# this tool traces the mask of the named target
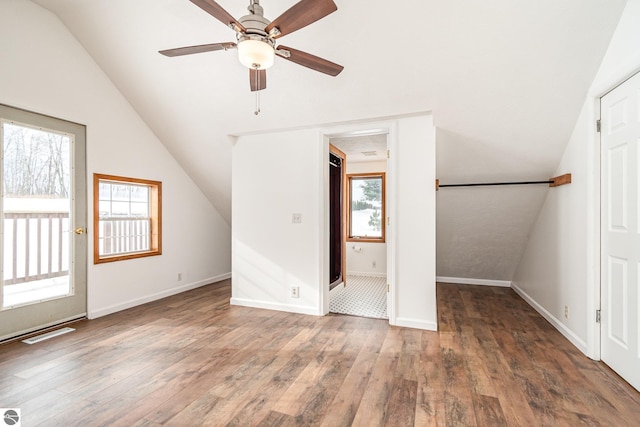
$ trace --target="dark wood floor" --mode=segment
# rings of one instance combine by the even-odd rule
[[[249,425],[400,426],[502,426],[573,426],[577,425],[640,426],[640,396],[601,364],[588,360],[510,289],[438,284],[440,333],[387,326],[387,321],[336,315],[317,317],[229,306],[230,284],[225,281],[99,319],[73,324],[78,331],[30,346],[17,341],[0,346],[0,407],[20,407],[24,426],[58,426]]]

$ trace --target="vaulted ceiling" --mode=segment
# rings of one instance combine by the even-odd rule
[[[275,66],[268,70],[268,89],[261,92],[261,114],[254,115],[254,94],[249,91],[248,72],[238,61],[235,49],[171,58],[158,54],[161,49],[235,40],[235,33],[188,0],[31,0],[54,12],[74,35],[229,223],[231,219],[231,150],[235,135],[372,119],[431,111],[437,127],[437,173],[441,183],[499,180],[547,179],[555,170],[625,4],[626,0],[445,0],[407,0],[393,3],[385,0],[335,0],[338,10],[318,22],[280,39],[280,43],[326,58],[345,67],[339,77],[326,76],[277,57]],[[510,280],[548,189],[532,189],[504,192],[494,189],[449,191],[438,195],[438,275]],[[272,20],[294,4],[297,0],[261,0],[266,17]],[[247,14],[248,0],[217,0],[235,18]]]
[[[433,110],[439,133],[438,173],[441,180],[544,177],[554,170],[625,2],[621,0],[492,0],[479,2],[427,0],[386,1],[336,0],[338,11],[313,24],[281,39],[282,43],[344,65],[344,71],[335,79],[278,58],[268,73],[268,89],[261,94],[261,115],[254,115],[254,96],[249,90],[248,71],[239,64],[234,50],[171,58],[158,55],[158,50],[182,46],[236,40],[233,32],[188,0],[33,0],[57,14],[228,221],[230,217],[230,175],[232,135],[251,132],[357,120]],[[294,4],[296,0],[262,0],[266,18],[273,19]],[[219,4],[235,17],[245,16],[248,1],[219,0]]]

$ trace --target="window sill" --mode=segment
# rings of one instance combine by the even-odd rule
[[[367,237],[360,238],[356,238],[350,237],[345,240],[348,242],[352,242],[373,243],[385,243],[385,239],[383,238],[365,238]]]
[[[129,254],[117,255],[106,257],[94,258],[94,264],[98,264],[133,259],[160,255],[163,253],[160,251],[147,251],[149,252],[144,252]]]

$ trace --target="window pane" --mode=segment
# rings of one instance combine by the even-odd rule
[[[135,216],[138,217],[140,216],[147,217],[149,216],[148,211],[148,203],[144,202],[145,203],[131,203],[131,216]]]
[[[0,246],[0,259],[2,266],[0,289],[3,307],[30,303],[67,295],[71,292],[69,276],[69,258],[71,254],[69,242],[69,218],[73,219],[71,207],[71,159],[72,137],[44,129],[2,121],[1,128],[2,141],[0,141],[2,181],[0,227],[3,231]]]
[[[111,216],[111,205],[110,201],[99,200],[99,216],[102,217],[107,217]]]
[[[112,203],[112,216],[129,216],[129,203],[127,202],[121,202],[115,201],[113,202]]]
[[[357,237],[382,238],[382,177],[372,177],[370,178],[353,178],[350,180],[351,186],[350,190],[351,198],[351,237]]]
[[[113,200],[124,201],[129,201],[130,199],[130,186],[128,185],[112,184],[112,198]]]
[[[131,201],[136,202],[141,202],[148,203],[149,197],[149,191],[148,187],[136,186],[131,186]]]
[[[111,184],[109,183],[101,182],[99,185],[99,199],[102,200],[110,200],[111,198]]]
[[[3,123],[3,179],[4,195],[9,198],[26,197],[31,198],[68,199],[70,188],[70,147],[71,141],[70,136],[10,123]]]

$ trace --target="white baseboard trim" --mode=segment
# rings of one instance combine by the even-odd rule
[[[395,321],[394,326],[398,326],[403,327],[433,331],[437,331],[437,322],[432,322],[419,319],[415,319],[400,317],[396,317]]]
[[[469,278],[445,277],[441,276],[437,276],[435,281],[440,282],[458,284],[478,285],[485,286],[509,287],[513,286],[511,281],[497,280],[477,279]]]
[[[88,319],[93,319],[111,314],[120,311],[150,302],[171,296],[206,285],[231,278],[231,273],[227,273],[216,276],[169,289],[120,303],[105,307],[89,310],[88,315]]]
[[[350,276],[355,276],[374,277],[387,277],[386,273],[366,272],[362,272],[348,271],[347,273],[347,277]]]
[[[232,298],[230,300],[231,305],[241,306],[253,308],[265,309],[299,314],[312,315],[319,316],[318,307],[287,304],[253,300],[241,298]]]
[[[571,330],[536,301],[514,283],[512,285],[512,289],[519,295],[541,315],[549,322],[566,338],[581,351],[587,356],[587,347],[586,342],[579,337]]]

